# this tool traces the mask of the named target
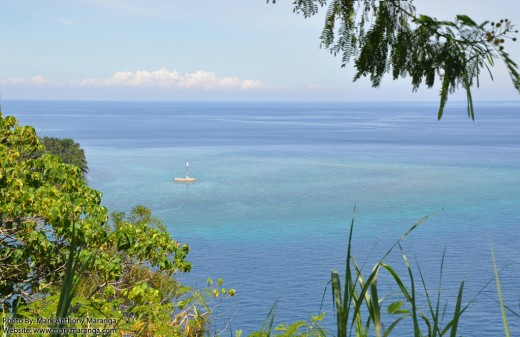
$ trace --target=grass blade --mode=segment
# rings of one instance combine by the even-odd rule
[[[271,336],[272,326],[273,328],[275,315],[276,310],[279,300],[277,299],[271,308],[263,324],[260,336],[267,336],[267,337]],[[269,324],[267,332],[266,333],[265,329],[268,324]]]
[[[458,293],[456,306],[453,320],[452,321],[453,323],[451,331],[450,337],[457,337],[456,332],[458,327],[459,319],[462,313],[461,308],[462,297],[464,285],[464,281],[462,281],[459,289],[459,293]]]
[[[343,317],[344,316],[343,309],[342,301],[341,286],[338,271],[334,269],[331,273],[332,291],[333,298],[333,302],[335,305],[336,316],[337,330],[337,337],[346,337],[346,331],[347,321]],[[348,312],[347,315],[347,319],[348,321]]]
[[[415,292],[415,284],[412,269],[408,260],[401,245],[399,243],[399,249],[400,247],[402,257],[405,262],[408,272],[410,280],[411,290],[411,296],[409,295],[410,302],[412,306],[412,317],[414,328],[414,336],[422,336],[422,333],[420,329],[419,324],[417,312],[418,311],[417,306]]]
[[[354,313],[355,316],[361,316],[361,307],[363,303],[365,303],[370,317],[366,325],[367,331],[371,321],[373,323],[375,331],[377,337],[381,337],[381,315],[377,290],[377,279],[380,268],[380,264],[377,264],[374,268],[366,281],[364,280],[358,265],[354,262],[355,269],[358,276],[359,284],[361,288],[359,295],[355,304]]]
[[[72,223],[72,231],[71,240],[69,248],[69,255],[66,264],[64,279],[62,284],[58,306],[56,314],[57,318],[67,318],[68,313],[73,296],[74,282],[75,277],[74,268],[76,264],[77,259],[79,255],[79,252],[76,252],[75,227],[74,223]],[[61,324],[57,324],[56,327],[61,327]],[[59,336],[54,334],[51,336]]]
[[[422,271],[416,259],[417,268],[421,279],[431,317],[433,321],[433,328],[428,324],[431,329],[429,336],[434,337],[441,334],[439,326],[442,321],[444,314],[446,308],[444,309],[442,317],[439,317],[440,306],[441,292],[442,279],[444,262],[445,260],[446,248],[445,248],[442,255],[440,271],[439,282],[437,293],[437,299],[435,308],[434,312],[427,286],[423,276]]]
[[[432,215],[429,215],[422,218],[415,223],[409,228],[407,232],[404,233],[396,242],[386,253],[381,259],[380,262],[384,261],[388,255],[392,252],[395,247],[399,245],[402,240],[420,225],[427,219]]]
[[[506,336],[507,337],[511,337],[509,327],[507,322],[507,318],[502,294],[498,271],[494,254],[494,252],[493,248],[491,248],[491,252],[494,270],[496,283],[497,291],[499,299],[501,309],[502,319]]]
[[[355,298],[355,283],[352,278],[351,264],[351,248],[355,216],[355,212],[356,206],[354,206],[350,229],[347,249],[347,253],[345,271],[345,280],[342,294],[340,281],[338,271],[336,270],[332,271],[331,276],[333,300],[335,304],[337,329],[337,337],[346,337],[347,333],[347,328],[349,320],[350,309]]]

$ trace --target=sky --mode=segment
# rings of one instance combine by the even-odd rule
[[[0,93],[3,99],[136,100],[256,100],[377,101],[438,100],[439,88],[421,89],[413,94],[409,79],[393,81],[388,77],[377,90],[365,79],[352,82],[354,72],[351,65],[341,69],[341,59],[320,48],[320,35],[324,19],[325,7],[314,18],[306,19],[292,12],[292,0],[278,0],[276,4],[266,4],[266,0],[153,0],[0,0]],[[481,0],[414,0],[417,12],[443,19],[453,19],[456,14],[468,14],[477,22],[507,18],[520,25],[520,0],[485,1]],[[493,69],[494,82],[485,73],[473,95],[475,100],[519,100],[520,94],[513,88],[507,69],[497,63]],[[506,47],[512,58],[520,63],[520,42],[507,41]],[[462,101],[466,96],[461,92],[449,98]]]

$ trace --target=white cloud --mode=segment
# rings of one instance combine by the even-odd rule
[[[200,89],[212,91],[245,90],[263,89],[270,88],[267,84],[259,80],[241,79],[238,77],[219,77],[215,72],[197,71],[193,73],[181,74],[177,71],[170,71],[165,68],[155,71],[138,70],[134,72],[128,71],[117,72],[106,78],[89,78],[77,81],[65,82],[55,82],[49,81],[41,76],[35,76],[28,80],[23,78],[16,78],[10,77],[3,81],[4,85],[11,86],[31,84],[36,85],[59,86],[88,87],[140,87],[174,89]]]
[[[30,83],[37,85],[45,85],[50,83],[42,76],[35,76],[30,79]]]
[[[256,80],[244,80],[241,85],[241,88],[245,90],[252,89],[257,89],[266,87],[266,86],[262,81]]]
[[[142,87],[140,86],[153,87],[187,89],[224,90],[247,90],[265,88],[269,87],[264,82],[257,80],[243,80],[237,77],[219,77],[213,72],[198,71],[193,73],[181,74],[176,71],[170,71],[165,68],[155,71],[148,71],[142,70],[134,72],[129,71],[114,73],[110,78],[92,79],[87,79],[74,83],[80,86],[103,86],[107,87],[114,86],[119,86]]]
[[[111,77],[103,79],[86,79],[75,83],[76,85],[85,86],[157,86],[164,87],[178,80],[179,75],[176,71],[170,72],[163,68],[162,70],[152,72],[146,71],[141,71],[133,72],[127,71],[114,73]]]
[[[1,81],[2,84],[8,86],[14,86],[30,84],[35,85],[43,85],[52,84],[42,76],[37,75],[29,79],[23,78],[10,77]]]
[[[6,79],[1,81],[2,85],[13,86],[26,84],[28,83],[27,79],[23,78],[20,78],[10,77]]]

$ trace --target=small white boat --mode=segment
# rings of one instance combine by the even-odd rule
[[[196,179],[194,178],[189,177],[189,163],[190,162],[186,161],[186,177],[184,178],[174,178],[174,182],[182,182],[187,183],[196,182]]]

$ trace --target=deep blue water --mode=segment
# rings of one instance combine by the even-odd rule
[[[163,220],[175,239],[190,244],[193,272],[181,277],[185,283],[203,285],[207,277],[223,277],[225,286],[237,289],[237,296],[219,306],[213,329],[218,333],[231,319],[231,328],[249,332],[260,329],[271,306],[279,299],[277,322],[287,323],[317,315],[331,269],[343,267],[349,224],[356,204],[353,252],[359,262],[365,262],[367,271],[407,229],[424,216],[431,216],[402,243],[412,264],[419,264],[432,293],[436,294],[442,254],[446,250],[442,292],[452,309],[461,280],[465,280],[464,303],[473,302],[463,316],[460,331],[463,336],[504,336],[494,283],[484,287],[493,277],[491,246],[495,249],[505,300],[518,314],[520,307],[520,102],[478,102],[475,123],[467,118],[465,104],[451,102],[441,122],[436,121],[437,103],[371,103],[123,102],[5,101],[2,113],[18,117],[21,123],[33,125],[41,136],[72,137],[86,150],[90,170],[87,179],[91,186],[103,192],[103,203],[112,210],[129,210],[134,204],[144,204]],[[193,185],[173,184],[172,177],[184,175],[185,160],[190,160],[190,173],[199,180]],[[333,313],[329,288],[321,310],[326,311],[325,326],[334,332]],[[404,264],[397,251],[387,259],[406,276]],[[520,335],[520,318],[508,315],[512,335]]]

